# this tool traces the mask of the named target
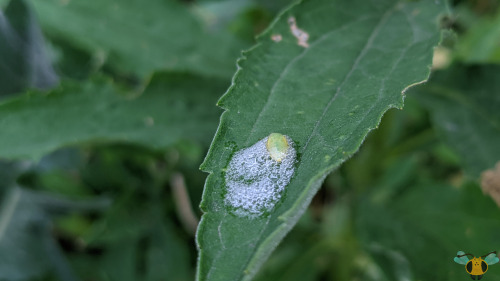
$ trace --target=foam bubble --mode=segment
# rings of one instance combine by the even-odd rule
[[[227,168],[225,176],[226,184],[227,188],[225,196],[225,203],[234,208],[234,213],[239,216],[253,217],[262,215],[263,213],[271,211],[280,199],[285,188],[288,184],[294,173],[295,167],[296,153],[293,141],[287,136],[274,133],[267,137],[261,140],[249,147],[236,152],[233,156]],[[283,156],[276,160],[276,150]]]

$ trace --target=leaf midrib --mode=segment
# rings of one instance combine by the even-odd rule
[[[263,114],[267,109],[270,105],[271,98],[275,92],[276,87],[290,68],[290,66],[294,65],[297,61],[304,57],[307,53],[317,45],[329,37],[330,35],[348,27],[356,23],[371,19],[372,17],[362,17],[355,20],[345,24],[335,29],[330,31],[317,39],[314,43],[311,43],[309,47],[304,49],[301,53],[291,60],[284,68],[277,80],[274,82],[267,99],[264,105],[260,111],[245,142],[245,147],[249,146],[249,142],[254,134],[256,130],[257,124],[260,123]]]

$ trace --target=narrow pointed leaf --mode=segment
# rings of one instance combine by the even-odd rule
[[[198,280],[250,280],[275,247],[297,221],[320,186],[325,176],[356,152],[369,131],[377,127],[384,112],[393,107],[403,108],[403,91],[409,86],[423,81],[428,77],[433,48],[439,41],[438,15],[446,9],[444,1],[379,1],[373,2],[345,0],[326,1],[301,1],[283,12],[258,40],[258,44],[239,61],[239,69],[227,94],[220,99],[219,105],[226,109],[222,116],[218,131],[202,168],[209,172],[201,205],[204,213],[197,235],[199,249]],[[261,215],[246,216],[227,203],[228,190],[225,170],[236,152],[252,146],[272,133],[279,133],[289,137],[297,153],[297,160],[291,179],[274,207]],[[241,179],[245,179],[245,170],[241,170]]]

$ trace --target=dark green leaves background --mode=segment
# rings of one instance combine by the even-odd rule
[[[253,277],[259,280],[470,280],[463,268],[452,261],[458,249],[478,255],[500,249],[500,221],[498,206],[479,188],[478,179],[483,171],[492,168],[500,159],[500,88],[498,4],[491,1],[454,1],[434,10],[434,1],[402,1],[396,5],[370,7],[351,0],[352,9],[338,1],[298,1],[292,5],[287,1],[78,0],[0,0],[0,265],[0,280],[124,280],[236,280]],[[330,160],[338,165],[352,155],[363,140],[360,150],[323,180],[329,170],[312,160],[330,155],[317,144],[300,153],[309,160],[300,172],[320,167],[324,175],[315,182],[316,188],[296,184],[297,195],[302,189],[312,201],[291,201],[282,205],[282,211],[293,205],[303,206],[293,220],[284,220],[289,233],[276,248],[286,231],[281,231],[273,243],[254,245],[255,254],[234,256],[232,262],[213,264],[216,275],[207,276],[210,255],[204,256],[196,278],[197,250],[192,226],[202,215],[199,207],[207,174],[198,170],[217,131],[222,111],[216,104],[233,111],[231,119],[225,117],[203,167],[208,171],[224,167],[226,158],[217,157],[217,151],[247,147],[271,130],[291,135],[301,148],[304,142],[298,135],[308,136],[308,125],[287,115],[298,100],[290,97],[295,89],[324,90],[339,81],[328,80],[328,67],[343,74],[342,62],[350,69],[348,53],[329,52],[334,48],[322,48],[321,59],[311,47],[311,55],[283,74],[279,65],[297,57],[303,50],[289,31],[287,18],[296,15],[299,27],[311,32],[309,44],[344,20],[360,23],[359,28],[330,39],[335,43],[352,44],[351,51],[355,54],[356,42],[376,42],[367,62],[359,59],[360,70],[370,70],[372,80],[353,80],[345,83],[346,92],[368,82],[375,84],[393,68],[399,73],[388,85],[387,107],[368,119],[367,131],[346,136],[347,153]],[[273,89],[281,94],[262,111],[264,118],[289,130],[251,122],[263,107],[254,94],[278,76],[287,83]],[[439,39],[438,26],[446,30],[437,49],[429,82],[406,90],[403,110],[390,110],[378,121],[388,107],[402,107],[401,90],[413,83],[421,81],[429,71],[432,48]],[[217,252],[219,237],[198,233],[204,253]],[[220,196],[208,182],[203,209],[211,212],[216,204],[206,196]],[[378,42],[371,32],[379,22],[387,23],[387,33]],[[321,115],[325,105],[317,98],[317,106],[308,107],[308,117]],[[500,266],[494,264],[485,275],[485,280],[500,279]],[[243,124],[235,139],[219,137],[225,131]],[[422,42],[411,41],[404,27],[411,26]],[[239,64],[241,71],[232,79],[241,50],[248,50]],[[353,98],[352,103],[367,104],[362,91]],[[316,143],[326,143],[339,136],[327,133]],[[390,61],[407,62],[412,68],[391,67]],[[204,221],[205,230],[215,229],[220,221]],[[283,35],[281,42],[273,42],[270,38],[276,31]],[[239,266],[251,260],[250,274]],[[396,53],[400,46],[410,46],[404,54]],[[306,19],[311,10],[323,15]],[[344,107],[333,105],[340,117]],[[233,235],[235,246],[242,241]],[[308,72],[305,80],[295,78]],[[377,128],[364,139],[368,129]],[[232,83],[229,94],[220,99]]]

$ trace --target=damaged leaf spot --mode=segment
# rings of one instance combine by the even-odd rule
[[[309,45],[307,42],[309,38],[309,34],[303,30],[298,28],[296,23],[296,19],[294,17],[290,17],[288,20],[289,25],[292,33],[297,39],[298,41],[297,43],[298,45],[306,48],[310,46]]]
[[[296,152],[293,142],[289,137],[278,133],[273,133],[249,147],[241,150],[235,153],[228,166],[225,176],[227,191],[225,195],[225,203],[234,210],[232,212],[238,216],[251,218],[259,216],[271,211],[280,199],[285,188],[289,183],[294,173],[295,168]]]
[[[496,165],[494,169],[487,170],[482,173],[481,176],[481,187],[483,191],[483,193],[487,194],[492,197],[492,198],[500,208],[500,160]]]
[[[271,36],[271,40],[273,40],[275,42],[280,42],[282,40],[282,36],[279,34],[274,34]]]

